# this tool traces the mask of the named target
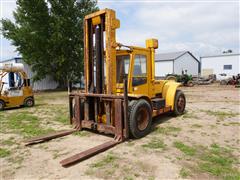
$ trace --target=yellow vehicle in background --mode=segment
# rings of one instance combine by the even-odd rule
[[[30,85],[30,78],[29,80],[26,73],[25,73],[23,64],[19,63],[0,63],[0,111],[6,109],[4,108],[9,108],[21,106],[31,107],[34,106],[34,97],[32,88]]]

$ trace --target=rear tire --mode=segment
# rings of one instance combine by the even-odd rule
[[[166,80],[169,80],[177,82],[177,78],[174,76],[167,76]]]
[[[152,109],[150,105],[146,100],[142,99],[138,100],[134,100],[129,103],[129,128],[131,136],[135,138],[141,138],[145,136],[150,133],[151,129],[152,119]]]
[[[176,116],[182,115],[184,113],[186,104],[186,99],[184,94],[181,90],[177,90],[175,96],[174,105],[174,109],[173,114]]]
[[[24,106],[27,107],[33,107],[34,105],[34,99],[31,97],[27,98],[24,100]]]
[[[193,81],[189,80],[187,83],[188,88],[189,87],[193,87],[194,85]]]
[[[227,80],[221,80],[220,83],[220,85],[227,85]]]
[[[3,111],[5,106],[5,105],[4,101],[0,100],[0,111]]]

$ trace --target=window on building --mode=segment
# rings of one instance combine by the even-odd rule
[[[223,68],[225,70],[231,70],[232,69],[232,65],[224,65]]]

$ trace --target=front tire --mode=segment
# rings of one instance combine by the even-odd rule
[[[145,136],[150,133],[151,129],[152,119],[152,109],[150,105],[146,100],[142,99],[138,100],[133,100],[129,105],[129,128],[131,136],[135,138],[141,138]]]
[[[173,113],[175,116],[182,115],[184,113],[186,104],[186,99],[184,94],[181,90],[177,90],[175,96],[174,105],[174,109]]]
[[[24,101],[24,106],[27,107],[33,107],[34,105],[34,99],[30,97],[28,99],[27,97]]]
[[[0,100],[0,111],[3,111],[5,106],[5,105],[4,101]]]

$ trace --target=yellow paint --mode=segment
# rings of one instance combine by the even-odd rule
[[[116,42],[116,29],[120,27],[120,21],[116,18],[115,11],[108,9],[104,9],[86,16],[85,19],[85,59],[84,57],[85,65],[85,82],[86,92],[88,92],[89,83],[87,84],[89,80],[89,73],[88,71],[89,67],[88,50],[89,52],[88,41],[88,21],[91,20],[94,26],[100,23],[101,19],[99,18],[103,16],[105,17],[105,58],[105,73],[106,71],[105,88],[106,88],[104,93],[108,94],[112,94],[123,95],[123,83],[117,83],[117,62],[116,64],[117,58],[115,57],[122,55],[130,55],[130,61],[128,67],[128,74],[127,78],[128,82],[128,92],[129,97],[137,99],[142,98],[148,99],[150,102],[152,98],[159,97],[163,97],[166,101],[166,108],[162,112],[173,110],[174,106],[175,93],[180,84],[172,81],[164,80],[155,80],[155,51],[158,47],[158,39],[150,39],[146,40],[146,47],[126,46]],[[133,86],[133,82],[134,74],[134,60],[137,55],[144,55],[146,58],[146,75],[137,78],[144,80],[143,84]],[[106,123],[106,118],[104,114],[99,120]]]
[[[175,94],[178,87],[182,85],[179,83],[177,83],[173,81],[167,81],[163,87],[163,89],[162,93],[163,97],[166,101],[166,106],[171,106],[171,110],[172,109],[174,108],[174,104]]]
[[[118,50],[116,55],[130,55],[130,63],[128,75],[128,88],[129,96],[133,97],[138,99],[142,97],[147,97],[150,99],[154,98],[158,94],[162,94],[162,96],[166,101],[166,106],[171,107],[171,111],[174,107],[174,105],[175,93],[177,89],[181,84],[173,81],[165,80],[155,80],[155,60],[154,62],[155,51],[153,47],[147,48],[145,48],[130,46],[128,47],[132,50],[130,51],[122,51]],[[138,54],[145,55],[147,58],[147,83],[137,86],[133,87],[132,84],[133,75],[134,69],[134,56]],[[123,92],[123,84],[121,83],[116,85],[117,88],[116,93],[118,94],[122,94]],[[146,42],[151,42],[147,40]]]
[[[158,40],[156,39],[150,39],[146,40],[146,48],[152,48],[157,49],[158,47]]]
[[[101,24],[101,20],[100,16],[95,16],[97,17],[92,18],[92,24],[95,25]]]
[[[0,100],[4,101],[6,109],[7,108],[12,107],[16,107],[24,104],[24,100],[29,97],[33,97],[34,96],[32,88],[29,84],[26,84],[19,88],[20,91],[22,91],[22,95],[20,96],[11,96],[11,91],[8,91],[8,94],[3,92],[0,95]],[[5,75],[10,72],[18,72],[21,77],[22,81],[26,80],[28,79],[27,74],[23,71],[16,71],[13,70],[9,71],[0,71],[0,90],[2,90],[3,83],[2,80]]]
[[[106,124],[106,115],[104,113],[103,115],[99,116],[101,115],[98,115],[98,119],[97,117],[99,123],[103,123]]]
[[[101,15],[105,17],[105,45],[106,49],[105,50],[106,78],[105,82],[106,84],[106,93],[109,94],[116,94],[116,45],[117,47],[116,38],[116,29],[120,27],[120,21],[116,18],[115,11],[114,11],[110,9],[104,9],[85,16],[85,20],[84,29],[85,29],[84,44],[85,45],[84,52],[85,55],[84,60],[85,65],[84,66],[86,79],[85,77],[85,92],[89,92],[88,86],[89,87],[90,86],[89,81],[89,72],[89,60],[88,54],[89,48],[88,43],[88,36],[89,38],[88,29],[89,29],[88,24],[89,21],[92,21],[93,25],[93,29],[95,25],[99,24],[100,19]]]

